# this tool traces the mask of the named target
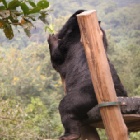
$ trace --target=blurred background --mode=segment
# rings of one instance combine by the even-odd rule
[[[40,20],[33,21],[34,26],[30,28],[30,33],[26,31],[21,27],[16,27],[12,24],[13,36],[8,38],[6,32],[1,26],[1,17],[0,20],[0,140],[33,140],[56,139],[63,133],[63,130],[58,111],[58,105],[64,94],[64,93],[59,75],[53,70],[50,61],[47,39],[49,32],[57,32],[63,25],[68,18],[77,10],[81,9],[90,10],[95,9],[97,12],[98,18],[101,22],[101,26],[106,32],[109,45],[108,50],[108,54],[111,61],[114,65],[124,85],[130,96],[140,96],[140,15],[140,0],[134,0],[88,0],[84,1],[80,0],[48,0],[49,5],[45,23]],[[130,134],[130,140],[140,140],[140,132]],[[107,140],[104,130],[98,129],[102,140]],[[3,0],[0,0],[0,9],[2,4]],[[0,10],[0,16],[2,17],[2,13]],[[8,2],[11,0],[5,0]]]

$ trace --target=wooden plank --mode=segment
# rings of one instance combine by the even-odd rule
[[[128,127],[128,131],[131,132],[136,132],[140,131],[140,114],[126,114],[124,115],[123,116],[123,117],[125,121],[126,126]],[[94,121],[90,123],[90,125],[96,128],[100,128],[104,129],[104,125],[102,121],[103,120],[97,120],[99,121]]]
[[[129,117],[131,113],[134,117],[134,113],[135,114],[140,117],[140,97],[117,97],[117,98],[120,103],[120,108],[121,112],[124,116],[125,113],[126,115],[129,114]],[[102,119],[101,118],[101,117],[99,109],[100,109],[98,105],[95,106],[87,113],[89,118],[87,118],[89,119],[84,121],[86,122],[87,120],[87,122],[91,120],[95,122]]]
[[[96,11],[87,11],[77,15],[78,19],[78,21],[81,33],[82,42],[83,42],[86,55],[89,67],[91,74],[92,81],[94,85],[94,87],[96,94],[97,99],[99,104],[105,102],[113,102],[117,101],[117,99],[111,75],[109,65],[107,60],[105,51],[103,45],[102,39],[100,34],[101,32],[99,27],[97,18],[96,13]],[[107,135],[109,140],[127,140],[128,136],[127,129],[122,116],[120,110],[118,106],[113,106],[111,107],[104,107],[100,109],[100,111],[105,128]]]

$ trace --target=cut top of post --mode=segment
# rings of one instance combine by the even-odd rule
[[[94,12],[96,12],[96,10],[87,10],[89,11],[85,11],[77,15],[78,16],[82,16],[80,15],[84,16],[85,15],[86,16]]]

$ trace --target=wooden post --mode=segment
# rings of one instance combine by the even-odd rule
[[[117,99],[111,74],[110,72],[110,68],[108,63],[105,50],[103,44],[101,33],[96,14],[96,13],[95,9],[91,11],[87,11],[77,15],[78,19],[78,23],[80,28],[81,34],[82,43],[83,43],[88,63],[91,74],[92,81],[94,85],[94,87],[96,94],[97,99],[99,104],[106,102],[117,102]],[[100,111],[107,135],[109,140],[128,140],[128,137],[127,128],[124,122],[122,115],[118,106],[111,106],[109,107],[101,107]]]

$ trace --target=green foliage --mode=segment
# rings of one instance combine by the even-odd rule
[[[15,37],[9,41],[5,40],[4,35],[0,32],[0,110],[0,139],[3,140],[29,140],[57,138],[61,135],[63,130],[58,111],[58,105],[63,95],[63,91],[61,85],[61,81],[58,74],[53,70],[50,61],[49,52],[47,43],[47,37],[41,22],[37,21],[35,25],[36,29],[31,30],[31,36],[29,39],[19,28],[18,31],[12,26]],[[108,51],[109,56],[116,68],[125,87],[131,96],[140,96],[140,46],[139,48],[140,41],[139,37],[140,33],[140,29],[139,3],[137,0],[132,1],[128,0],[120,1],[122,0],[91,0],[83,1],[79,0],[75,1],[69,1],[63,0],[63,3],[59,0],[51,0],[53,12],[53,14],[50,25],[45,27],[50,33],[54,33],[54,30],[59,30],[60,28],[72,13],[81,7],[81,9],[96,9],[100,20],[102,21],[101,24],[106,31],[109,44]],[[27,20],[34,20],[31,14],[27,15],[29,11],[34,14],[41,9],[37,7],[37,3],[31,0],[27,3],[27,8],[23,3],[23,17],[28,17]],[[14,9],[14,7],[19,3],[7,3],[10,2],[0,0],[3,5],[0,6],[0,10],[5,10],[5,12],[0,11],[0,15],[5,14],[5,19],[9,18],[9,9],[4,8],[9,6]],[[130,140],[139,140],[140,134],[139,132],[137,133],[130,133]],[[106,140],[107,138],[104,130],[98,129],[101,139]],[[41,16],[37,17],[45,19],[45,14],[40,12]],[[40,7],[44,7],[44,1],[38,4]],[[3,22],[0,18],[0,28],[2,29]],[[12,16],[14,19],[12,22],[19,18]],[[26,31],[26,27],[31,27],[25,24],[24,28]],[[5,33],[11,31],[8,29]],[[11,27],[6,25],[9,29]],[[9,36],[13,34],[10,32]],[[31,11],[27,9],[33,9]],[[57,19],[53,17],[59,17]]]
[[[46,31],[47,30],[50,34],[54,34],[54,27],[51,23],[50,25],[46,25],[45,30]]]
[[[36,2],[33,0],[22,1],[20,0],[10,0],[12,1],[1,0],[0,3],[3,6],[0,6],[0,29],[2,29],[5,34],[5,35],[8,39],[12,39],[14,37],[13,28],[12,30],[12,25],[17,26],[17,25],[22,26],[27,36],[30,36],[30,31],[33,26],[32,20],[33,21],[34,21],[38,19],[42,20],[45,24],[47,22],[45,18],[46,18],[47,12],[45,9],[49,7],[49,2],[46,0],[41,0],[37,2]]]
[[[62,134],[62,126],[60,121],[60,117],[57,109],[59,101],[62,95],[61,83],[58,75],[55,73],[50,64],[48,50],[45,44],[41,46],[37,44],[32,44],[24,49],[20,50],[13,48],[8,49],[0,48],[0,64],[1,68],[0,75],[0,86],[1,88],[0,93],[0,97],[1,101],[0,104],[1,108],[0,113],[0,137],[8,140],[15,139],[19,140],[37,139],[43,140],[45,138],[55,138]]]
[[[1,120],[0,123],[1,128],[0,132],[0,136],[1,138],[10,140],[11,139],[23,139],[24,136],[24,139],[37,138],[38,135],[37,134],[35,130],[31,128],[36,124],[31,124],[33,122],[28,118],[29,114],[26,113],[25,110],[21,105],[18,101],[10,99],[6,100],[1,100],[0,120]],[[32,127],[29,127],[29,123],[30,124]]]
[[[51,118],[48,111],[47,111],[46,107],[40,99],[41,98],[33,98],[32,96],[30,104],[27,105],[27,107],[24,107],[21,103],[20,104],[21,100],[17,100],[10,98],[6,100],[2,100],[2,98],[1,97],[0,107],[1,105],[0,114],[0,138],[8,140],[27,140],[32,139],[30,140],[38,139],[42,140],[45,138],[47,138],[54,137],[62,131],[57,125],[58,125],[58,122],[56,121],[50,122]],[[57,133],[52,133],[57,127]],[[59,116],[56,113],[57,117]]]
[[[105,130],[103,129],[97,129],[99,135],[101,140],[108,140],[106,134],[105,135]],[[140,132],[136,132],[138,133],[130,133],[129,136],[130,140],[139,140],[140,136]]]
[[[101,140],[108,140],[106,134],[105,135],[105,130],[103,129],[97,129],[97,131],[99,135]]]
[[[140,136],[140,132],[136,133],[130,133],[130,140],[139,140]]]

